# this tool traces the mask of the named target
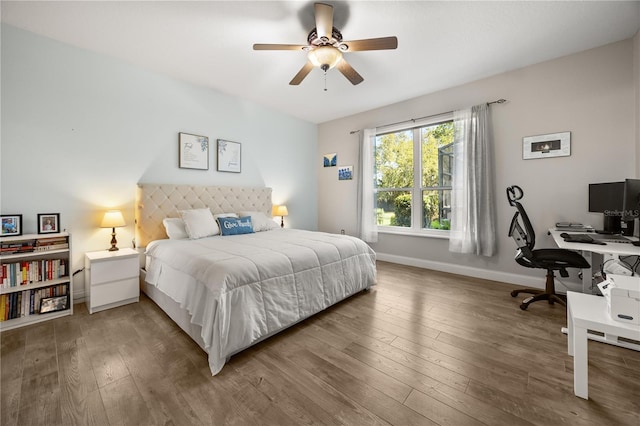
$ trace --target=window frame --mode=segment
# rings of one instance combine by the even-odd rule
[[[377,225],[379,233],[448,239],[450,234],[450,230],[422,228],[422,208],[413,208],[419,200],[418,206],[422,206],[423,191],[428,190],[444,189],[440,186],[434,187],[423,187],[422,176],[423,167],[422,162],[422,138],[420,133],[422,128],[440,124],[446,122],[453,122],[453,112],[449,112],[432,116],[419,120],[413,120],[408,126],[406,122],[392,126],[386,126],[383,131],[376,131],[376,138],[383,135],[405,131],[413,131],[413,186],[410,188],[383,188],[384,191],[410,191],[412,199],[411,218],[412,227]],[[378,188],[374,188],[374,199],[377,200]]]

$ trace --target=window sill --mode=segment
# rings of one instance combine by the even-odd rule
[[[378,227],[378,233],[383,234],[388,234],[410,236],[423,237],[441,239],[449,239],[450,231],[446,230],[419,230],[419,231],[411,229],[390,227]]]

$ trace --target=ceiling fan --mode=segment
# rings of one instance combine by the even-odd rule
[[[289,84],[298,86],[314,67],[318,67],[326,73],[329,69],[335,67],[354,85],[361,83],[364,79],[343,57],[343,53],[359,51],[397,49],[397,37],[386,37],[347,41],[343,41],[341,32],[333,26],[333,6],[321,3],[314,3],[314,10],[316,27],[312,29],[307,38],[308,45],[280,44],[253,44],[253,50],[300,50],[308,52],[308,61],[293,78]]]

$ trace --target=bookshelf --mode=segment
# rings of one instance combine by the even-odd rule
[[[0,237],[0,332],[73,314],[73,289],[71,265],[71,239],[68,232],[44,234],[27,234],[19,236]]]

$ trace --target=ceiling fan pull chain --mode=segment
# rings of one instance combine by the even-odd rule
[[[327,91],[327,73],[325,70],[324,75],[324,91]]]

